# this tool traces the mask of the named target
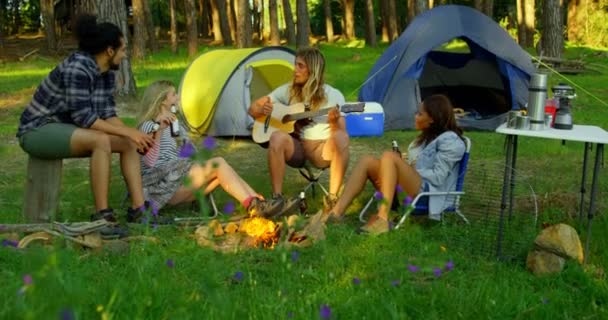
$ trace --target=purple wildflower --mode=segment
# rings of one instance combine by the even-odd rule
[[[412,203],[413,199],[412,197],[408,195],[408,196],[405,197],[403,201],[403,205],[406,206],[410,205]]]
[[[409,264],[407,268],[411,273],[415,273],[419,271],[421,269],[418,266]]]
[[[443,269],[435,267],[437,268],[433,268],[433,275],[438,278],[439,277],[442,275],[442,270]]]
[[[18,242],[13,240],[7,239],[3,239],[1,243],[2,246],[5,247],[18,247]]]
[[[154,216],[158,216],[159,209],[158,205],[155,202],[151,202],[150,207],[151,205],[151,214]]]
[[[549,303],[549,299],[545,297],[542,298],[542,303],[544,304],[548,304]]]
[[[356,277],[352,279],[353,284],[355,285],[359,285],[361,282],[362,281],[358,278]]]
[[[374,198],[377,200],[382,200],[384,198],[382,192],[380,191],[376,191],[374,194]]]
[[[402,187],[400,186],[402,185],[397,184],[396,187],[395,191],[397,195],[398,194],[403,193],[404,191]]]
[[[27,286],[32,285],[33,281],[33,279],[31,275],[29,274],[27,274],[23,276],[23,281],[25,286]]]
[[[290,310],[287,314],[287,318],[290,319],[294,317],[294,313],[291,311]]]
[[[454,262],[451,260],[449,261],[445,264],[444,269],[446,271],[451,271],[454,267]]]
[[[229,201],[224,205],[223,212],[223,213],[227,215],[231,215],[235,210],[236,209],[235,206],[234,202],[230,201]]]
[[[392,287],[393,286],[396,287],[400,285],[400,280],[398,279],[394,280],[391,282]]]
[[[195,150],[193,145],[189,142],[187,142],[180,148],[179,153],[179,157],[182,158],[189,158],[195,154]]]
[[[59,318],[63,320],[75,320],[76,318],[76,317],[73,310],[69,308],[65,308],[60,311]]]
[[[205,149],[212,151],[217,145],[215,138],[212,136],[208,136],[203,140],[202,145]]]
[[[174,259],[167,259],[166,262],[166,266],[170,268],[174,268],[175,264],[173,260]]]
[[[244,273],[240,271],[239,271],[234,274],[234,279],[237,281],[242,281],[244,277]]]
[[[293,262],[297,262],[298,258],[299,260],[300,253],[297,251],[293,251],[291,254],[291,261]]]
[[[320,318],[325,319],[329,319],[331,316],[331,309],[328,305],[324,304],[322,305],[321,305],[319,314]]]

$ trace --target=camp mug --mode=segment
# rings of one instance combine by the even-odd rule
[[[553,118],[553,114],[549,113],[545,113],[545,117],[544,122],[545,128],[551,128],[552,126]]]
[[[528,130],[530,125],[530,120],[528,116],[520,115],[518,115],[516,119],[516,129],[521,130]]]
[[[507,128],[515,128],[516,126],[516,124],[517,116],[521,116],[522,115],[521,111],[509,111],[507,116],[507,120],[506,124]]]

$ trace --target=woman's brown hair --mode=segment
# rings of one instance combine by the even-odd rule
[[[428,128],[424,129],[416,139],[416,145],[426,145],[438,137],[438,136],[447,131],[453,131],[460,137],[462,137],[462,129],[458,127],[452,105],[448,97],[441,94],[435,94],[437,95],[432,95],[424,99],[420,108],[427,112],[433,121]]]
[[[310,103],[310,109],[314,111],[319,109],[321,105],[325,103],[326,99],[324,85],[325,60],[319,49],[307,47],[305,48],[298,49],[296,53],[296,58],[299,57],[303,59],[307,66],[309,73],[309,77],[305,84],[301,85],[296,84],[294,79],[290,87],[290,103],[305,102]]]

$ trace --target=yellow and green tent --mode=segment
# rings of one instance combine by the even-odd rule
[[[290,81],[293,75],[294,51],[286,47],[272,46],[273,47],[237,49],[220,49],[207,52],[201,55],[189,65],[183,77],[179,88],[181,111],[186,125],[190,130],[192,134],[220,136],[250,136],[253,119],[248,115],[247,111],[252,101],[269,93],[277,87]]]

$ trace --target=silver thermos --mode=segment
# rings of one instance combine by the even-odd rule
[[[546,127],[544,126],[545,118],[545,105],[547,97],[547,74],[540,73],[536,73],[531,76],[529,87],[528,110],[528,114],[530,125],[530,130],[542,130]]]

